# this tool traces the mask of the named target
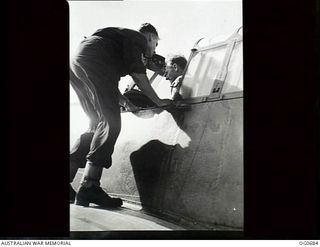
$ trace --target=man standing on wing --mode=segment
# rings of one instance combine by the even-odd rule
[[[79,140],[75,144],[70,153],[70,183],[72,182],[78,169],[85,167],[78,193],[76,193],[70,184],[70,202],[76,201],[76,205],[89,206],[90,202],[105,207],[118,207],[122,205],[122,200],[119,198],[111,198],[100,186],[100,181],[102,174],[103,168],[108,168],[112,165],[112,161],[111,157],[121,128],[121,121],[119,104],[131,111],[135,111],[139,109],[119,92],[118,85],[120,78],[127,75],[131,76],[143,94],[149,97],[156,105],[161,106],[171,104],[171,100],[167,99],[160,99],[152,88],[146,75],[145,61],[153,55],[158,44],[159,37],[156,29],[150,23],[144,23],[138,31],[124,28],[118,28],[112,27],[100,29],[90,36],[82,41],[77,51],[70,64],[70,82],[78,97],[81,105],[84,111],[90,120],[90,126],[88,131],[80,136]]]

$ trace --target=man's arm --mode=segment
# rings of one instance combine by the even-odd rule
[[[149,98],[158,106],[163,106],[168,105],[172,103],[172,101],[168,99],[160,99],[151,86],[148,77],[144,74],[136,73],[132,73],[131,76],[143,94],[147,96]]]
[[[135,105],[118,90],[119,98],[119,105],[120,105],[126,109],[128,111],[134,112],[139,110],[141,108],[136,106]]]

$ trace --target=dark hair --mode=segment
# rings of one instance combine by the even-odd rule
[[[142,24],[138,31],[142,33],[150,33],[154,34],[158,37],[159,37],[158,33],[155,27],[149,23],[145,23],[143,24]]]
[[[183,70],[184,70],[187,64],[187,61],[185,57],[181,55],[175,55],[168,58],[170,59],[167,60],[170,64],[171,65],[175,63]]]

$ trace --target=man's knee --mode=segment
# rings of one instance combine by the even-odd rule
[[[101,122],[102,127],[108,129],[110,135],[115,136],[119,135],[119,134],[121,130],[121,123],[120,112],[119,114],[115,113],[112,113],[104,116]]]

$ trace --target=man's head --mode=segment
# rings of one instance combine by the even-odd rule
[[[167,57],[166,62],[165,75],[166,79],[172,82],[179,76],[182,75],[187,64],[187,61],[185,57],[180,55],[173,55],[175,56],[171,56]]]
[[[149,23],[145,23],[139,28],[139,32],[143,34],[146,37],[147,41],[147,50],[145,54],[146,57],[150,58],[155,52],[156,46],[157,48],[159,38],[158,33],[154,26]]]

